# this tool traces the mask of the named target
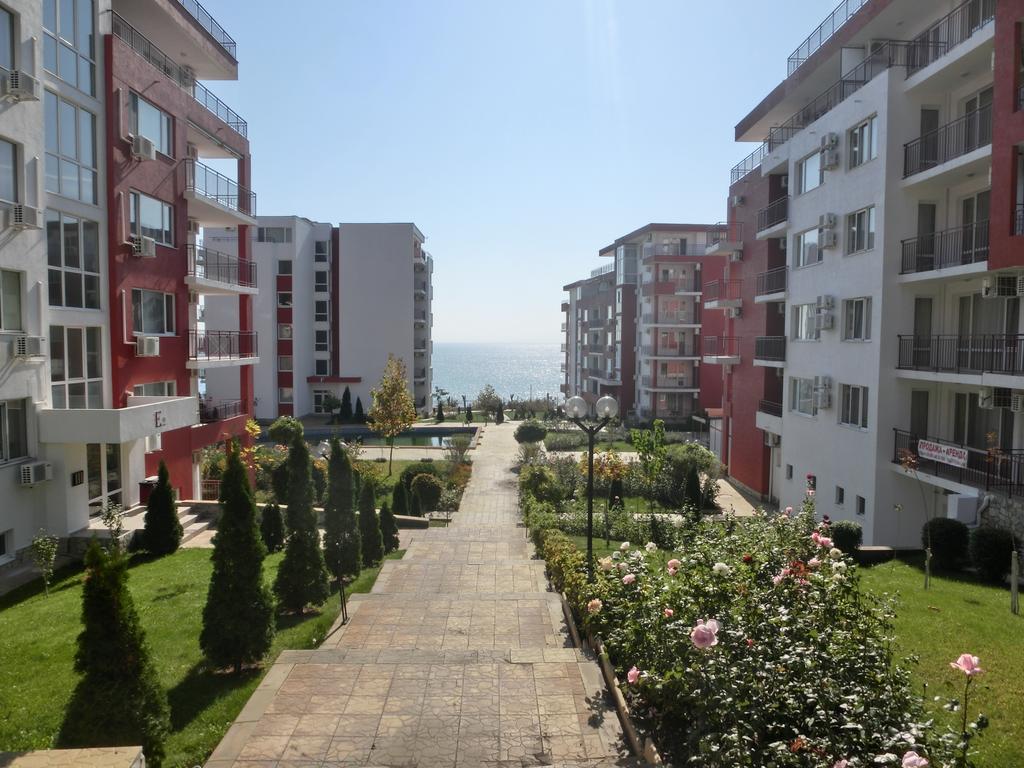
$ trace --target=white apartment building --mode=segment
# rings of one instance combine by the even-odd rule
[[[419,411],[430,410],[432,386],[432,257],[422,248],[426,237],[411,223],[382,224],[346,223],[335,226],[295,216],[260,216],[252,234],[251,253],[266,286],[254,300],[254,327],[264,342],[264,359],[254,372],[255,416],[267,422],[283,415],[303,416],[322,413],[325,395],[340,397],[348,387],[353,405],[360,399],[365,413],[371,408],[371,390],[379,383],[389,352],[406,362],[410,388]],[[237,381],[212,369],[205,374],[206,395],[216,400],[234,398]],[[230,326],[231,312],[217,297],[206,298],[204,322],[220,328]],[[231,254],[238,244],[234,230],[206,230],[205,241],[209,247]]]
[[[1020,110],[1017,85],[996,83],[996,2],[870,2],[849,17],[824,44],[804,44],[805,56],[791,62],[789,79],[737,126],[738,139],[763,141],[756,170],[768,186],[770,203],[758,212],[755,238],[776,241],[789,260],[788,286],[769,299],[785,312],[784,354],[762,353],[760,364],[783,367],[782,417],[758,413],[757,424],[773,442],[770,493],[783,505],[798,505],[810,481],[815,485],[819,511],[863,523],[866,543],[917,546],[926,517],[947,515],[975,525],[982,515],[1014,505],[1022,490],[1019,453],[1024,444],[1024,378],[1019,271],[1000,269],[1023,261],[1020,227],[1010,214],[1021,198],[1018,189],[993,190],[993,85],[1008,98],[1002,108]],[[908,472],[900,460],[907,454],[917,456],[917,470]]]

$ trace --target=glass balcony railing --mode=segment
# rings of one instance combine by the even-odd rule
[[[189,359],[195,361],[220,360],[230,360],[254,358],[258,356],[257,341],[257,333],[252,331],[214,331],[192,330],[189,333]]]
[[[177,0],[180,6],[186,10],[196,21],[214,40],[227,53],[233,58],[237,60],[237,46],[234,40],[202,5],[194,0]]]
[[[188,264],[188,274],[198,278],[245,287],[257,287],[257,263],[243,260],[235,256],[211,250],[201,246],[190,244],[187,246]]]
[[[223,174],[189,157],[184,162],[186,177],[186,190],[234,211],[250,216],[256,216],[256,194]]]

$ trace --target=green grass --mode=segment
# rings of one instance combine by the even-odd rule
[[[921,558],[895,561],[861,570],[863,585],[877,592],[899,593],[896,623],[898,653],[902,655],[916,655],[921,661],[912,668],[917,686],[927,683],[929,701],[938,724],[953,723],[955,717],[930,700],[935,696],[958,699],[962,693],[963,675],[947,665],[965,651],[977,656],[986,672],[973,683],[969,715],[972,719],[980,711],[989,716],[991,724],[976,743],[979,753],[976,761],[979,768],[1018,768],[1024,764],[1024,693],[1020,665],[1024,642],[1024,616],[1013,616],[1009,611],[1009,593],[1007,589],[979,584],[968,577],[933,577],[930,591],[924,591]]]
[[[237,676],[211,673],[205,666],[198,642],[202,612],[212,568],[209,549],[187,549],[157,560],[136,559],[129,571],[129,586],[163,685],[169,693],[173,731],[167,745],[167,766],[190,766],[203,763],[244,705],[274,659],[283,650],[316,648],[329,630],[341,607],[336,593],[317,614],[278,617],[278,632],[264,667]],[[52,747],[78,676],[73,671],[74,642],[81,628],[81,569],[74,568],[62,573],[46,598],[38,584],[28,585],[0,599],[0,713],[0,750],[48,749]],[[380,568],[366,569],[350,587],[349,592],[369,592]],[[265,578],[271,583],[284,554],[276,553],[265,560]],[[400,559],[402,552],[389,554],[389,559]]]

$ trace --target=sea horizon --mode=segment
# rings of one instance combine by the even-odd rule
[[[549,397],[557,401],[562,397],[559,387],[562,382],[560,367],[562,356],[559,342],[443,342],[435,340],[432,361],[434,386],[446,389],[451,397],[460,402],[463,396],[472,401],[487,383],[494,387],[497,393],[507,401],[513,394],[516,398]]]

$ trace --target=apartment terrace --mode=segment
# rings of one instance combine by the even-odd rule
[[[254,364],[258,362],[257,332],[253,331],[205,330],[190,330],[188,358],[186,367],[190,369],[199,369],[241,364]]]
[[[755,415],[755,427],[775,435],[782,435],[782,427],[783,405],[780,403],[765,399],[759,400],[757,411]]]
[[[651,280],[642,283],[641,292],[643,296],[668,295],[699,295],[702,291],[699,273],[692,277],[662,277],[658,274]]]
[[[742,222],[721,222],[705,233],[707,245],[705,251],[705,255],[730,254],[743,251],[743,226]]]
[[[207,424],[232,418],[246,414],[245,405],[244,401],[240,400],[228,400],[215,402],[211,401],[199,400],[199,421],[203,424]]]
[[[949,172],[971,173],[973,166],[980,167],[990,162],[992,137],[992,104],[980,107],[904,145],[904,185],[937,179]]]
[[[243,224],[256,225],[256,194],[227,176],[207,166],[192,158],[187,158],[180,163],[184,171],[184,182],[185,196],[189,203],[188,208],[189,217],[197,220],[208,226],[225,227]]]
[[[673,346],[658,344],[650,344],[641,346],[641,353],[643,357],[654,358],[689,359],[699,359],[701,355],[700,350],[700,337],[698,336],[691,340]]]
[[[242,293],[255,294],[257,290],[257,263],[240,259],[236,256],[216,251],[190,243],[186,245],[187,259],[187,269],[186,284],[198,292],[209,294],[233,294]]]
[[[716,280],[708,282],[704,287],[703,295],[705,309],[733,309],[741,306],[742,302],[742,280],[736,279]]]
[[[786,336],[757,336],[755,340],[755,349],[753,362],[755,366],[772,367],[780,368],[785,366],[786,358]]]
[[[736,337],[705,336],[702,340],[703,363],[725,365],[736,364],[740,363],[740,339]]]
[[[894,448],[892,461],[895,470],[948,490],[960,490],[955,486],[965,486],[986,491],[997,491],[1012,496],[1024,495],[1024,449],[1007,449],[995,448],[983,450],[949,439],[915,435],[906,430],[894,429]],[[937,461],[927,455],[934,455],[934,446],[946,448],[956,464]],[[922,441],[933,444],[922,447]]]
[[[785,196],[772,201],[765,207],[759,210],[757,214],[757,239],[763,239],[783,233],[787,226],[788,218],[789,197]]]
[[[755,303],[779,302],[786,301],[788,281],[788,266],[783,266],[759,273],[756,277]]]
[[[977,265],[977,268],[969,271],[986,271],[989,254],[989,243],[990,227],[988,219],[974,223],[928,234],[906,239],[901,242],[902,255],[901,266],[901,275],[919,274]]]
[[[898,357],[897,368],[902,371],[913,371],[943,374],[978,376],[985,374],[997,374],[1009,376],[1024,376],[1024,334],[1013,333],[968,335],[948,334],[922,336],[898,335]]]

